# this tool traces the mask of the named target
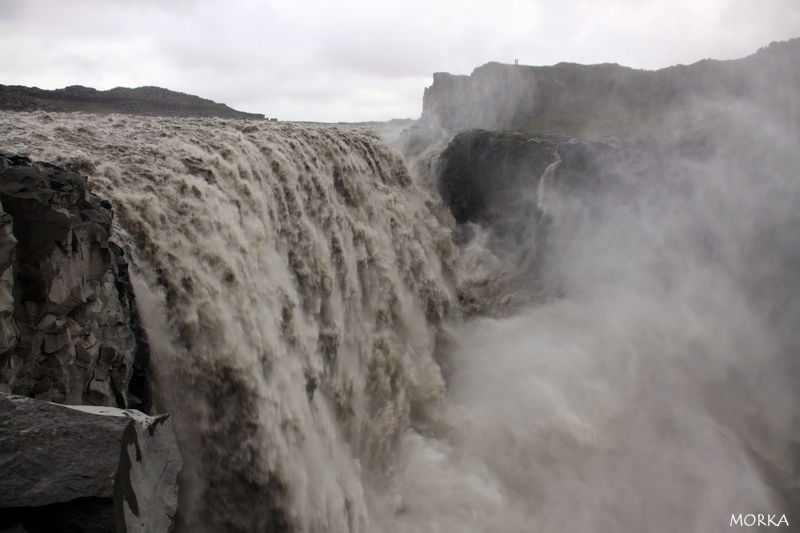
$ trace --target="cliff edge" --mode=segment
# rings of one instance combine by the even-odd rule
[[[745,108],[752,103],[774,116],[768,118],[797,125],[800,116],[800,38],[784,42],[774,42],[750,56],[739,60],[721,61],[707,59],[688,66],[680,65],[653,71],[639,70],[614,64],[586,65],[567,63],[540,67],[491,63],[476,68],[470,76],[435,72],[433,84],[424,92],[422,119],[439,125],[450,132],[474,128],[493,130],[511,129],[533,133],[556,133],[577,136],[610,136],[632,138],[655,135],[675,135],[710,127],[724,127],[732,109]]]

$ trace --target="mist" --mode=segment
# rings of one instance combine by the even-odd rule
[[[798,476],[800,373],[799,340],[800,192],[797,129],[752,106],[739,106],[726,115],[726,128],[703,132],[698,141],[569,142],[539,180],[534,178],[500,216],[483,224],[466,223],[467,241],[462,247],[461,284],[477,275],[500,284],[486,318],[473,318],[452,331],[453,345],[442,362],[448,389],[435,439],[407,434],[393,502],[399,531],[619,531],[704,532],[729,527],[732,515],[760,513],[795,523],[800,502]],[[508,227],[527,227],[527,239],[508,239]],[[538,245],[539,263],[519,261]],[[538,209],[538,221],[531,226],[531,209]],[[486,180],[501,179],[487,171]]]
[[[397,123],[384,126],[395,150],[368,127],[216,119],[0,111],[0,127],[8,149],[85,172],[95,192],[114,207],[113,239],[126,255],[151,350],[155,410],[171,414],[183,462],[176,530],[428,533],[562,531],[586,533],[719,531],[740,515],[770,515],[795,527],[800,517],[800,231],[800,109],[794,88],[795,43],[780,43],[734,65],[709,62],[652,76],[613,65],[536,67],[493,64],[481,69],[482,83],[445,75],[434,78],[447,84],[425,94],[431,113],[400,134]],[[447,130],[448,125],[519,129],[515,131]],[[559,88],[565,74],[578,81],[569,93]],[[491,73],[514,72],[498,82]],[[619,137],[599,136],[609,126]]]

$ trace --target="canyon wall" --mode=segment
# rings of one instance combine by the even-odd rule
[[[4,153],[0,159],[0,200],[2,207],[0,238],[0,256],[2,309],[0,317],[0,391],[66,404],[108,406],[148,410],[150,406],[148,373],[149,353],[146,338],[140,326],[125,255],[121,248],[109,241],[113,215],[111,204],[93,194],[85,177],[69,166],[32,161],[27,157]]]
[[[800,115],[800,38],[786,42],[774,43],[743,59],[727,61],[704,60],[688,66],[680,65],[653,71],[639,70],[613,64],[585,65],[566,63],[539,67],[490,63],[477,68],[469,76],[435,73],[433,84],[424,91],[422,120],[438,124],[446,130],[453,131],[474,128],[566,134],[576,136],[612,136],[630,138],[658,135],[671,136],[728,124],[726,116],[731,107],[746,106],[756,101],[774,118],[795,126]]]

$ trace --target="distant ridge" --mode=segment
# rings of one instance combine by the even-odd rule
[[[266,117],[262,114],[241,112],[219,103],[200,97],[153,86],[134,88],[119,87],[104,91],[78,85],[54,90],[45,90],[34,87],[0,85],[0,109],[14,111],[82,112],[104,114],[114,113],[149,116],[204,117],[262,120]]]

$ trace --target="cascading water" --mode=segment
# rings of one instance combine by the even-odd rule
[[[394,468],[397,439],[409,428],[430,432],[445,386],[433,355],[441,322],[457,312],[450,280],[457,256],[449,231],[434,215],[446,208],[414,185],[400,157],[369,133],[338,128],[260,123],[33,114],[4,116],[3,134],[8,147],[51,159],[76,158],[98,193],[111,199],[116,211],[117,236],[132,253],[137,293],[152,347],[159,407],[172,413],[184,461],[179,514],[186,531],[366,531],[369,522],[364,488],[379,484]]]
[[[798,521],[798,416],[800,285],[796,282],[800,196],[796,139],[753,127],[750,138],[721,140],[719,151],[702,160],[623,164],[611,170],[615,183],[586,192],[559,184],[557,164],[549,169],[534,196],[549,226],[542,277],[549,290],[535,294],[526,284],[505,283],[522,275],[492,243],[492,228],[477,227],[459,256],[445,207],[409,175],[399,157],[368,131],[349,128],[226,121],[38,114],[0,114],[4,147],[47,160],[66,159],[82,166],[95,190],[113,201],[117,236],[133,257],[135,288],[152,346],[159,409],[172,411],[184,460],[179,523],[183,531],[518,532],[716,531],[728,527],[732,514],[763,513]],[[455,287],[495,282],[496,302],[513,302],[494,317],[461,321]]]

